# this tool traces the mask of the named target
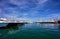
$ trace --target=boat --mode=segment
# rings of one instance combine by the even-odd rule
[[[0,21],[0,28],[9,27],[7,28],[15,26],[22,25],[28,22],[19,21],[15,20],[15,21],[4,19],[1,18]]]

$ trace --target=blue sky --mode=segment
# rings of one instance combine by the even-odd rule
[[[17,18],[22,18],[35,20],[36,19],[60,19],[59,15],[60,17],[60,0],[0,0],[0,17],[7,18],[14,17]],[[13,19],[14,18],[12,18],[12,19]]]

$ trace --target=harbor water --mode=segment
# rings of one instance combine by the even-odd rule
[[[0,39],[60,39],[60,24],[42,24],[36,23],[33,23],[29,24],[25,24],[13,27],[5,29],[0,29]],[[1,23],[0,27],[2,25]]]

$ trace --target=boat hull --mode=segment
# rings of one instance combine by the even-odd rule
[[[0,29],[4,29],[13,27],[20,26],[24,25],[26,23],[0,23]]]
[[[8,24],[9,23],[0,23],[0,27],[6,27]]]

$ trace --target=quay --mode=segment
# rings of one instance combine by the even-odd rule
[[[60,24],[60,20],[54,20],[53,22],[49,21],[51,22],[37,22],[35,23],[46,24]]]

